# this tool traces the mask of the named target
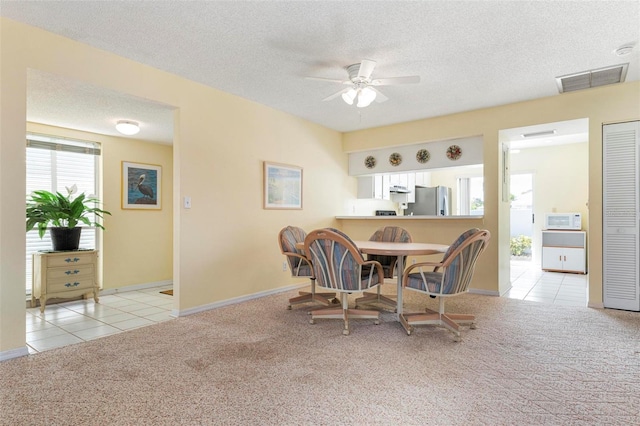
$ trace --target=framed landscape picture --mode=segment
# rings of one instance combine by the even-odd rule
[[[136,209],[161,210],[162,180],[162,167],[158,165],[122,161],[122,209]]]
[[[290,165],[264,162],[264,209],[302,209],[302,168]]]

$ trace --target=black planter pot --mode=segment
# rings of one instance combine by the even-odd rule
[[[59,227],[50,228],[50,234],[52,239],[53,249],[55,251],[59,251],[76,250],[79,248],[79,244],[81,232],[82,227],[69,228]]]

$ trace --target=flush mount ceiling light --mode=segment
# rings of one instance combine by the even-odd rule
[[[574,91],[618,83],[624,82],[627,73],[628,63],[608,67],[585,71],[573,74],[556,77],[556,82],[558,87],[559,93]]]
[[[133,121],[125,120],[119,120],[116,125],[116,130],[121,133],[129,136],[137,134],[140,130],[139,123]]]
[[[555,129],[553,130],[548,130],[536,132],[527,133],[521,134],[521,137],[526,138],[537,137],[548,136],[556,134],[556,130]]]

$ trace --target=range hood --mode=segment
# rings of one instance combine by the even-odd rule
[[[406,188],[408,187],[398,185],[394,185],[390,187],[389,192],[392,193],[406,194],[412,192]]]

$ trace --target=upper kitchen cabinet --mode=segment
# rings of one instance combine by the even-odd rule
[[[398,174],[380,174],[372,176],[361,176],[357,178],[358,183],[357,198],[362,199],[370,199],[391,200],[391,194],[393,188],[399,186],[408,190],[406,202],[415,202],[415,191],[416,173],[400,173]]]
[[[431,174],[428,172],[416,172],[415,175],[415,185],[426,187],[428,187],[432,186],[431,179]]]
[[[358,177],[357,198],[362,199],[383,199],[383,175],[377,175],[375,176],[366,176]],[[386,178],[388,179],[388,175]]]
[[[400,173],[396,174],[392,174],[389,176],[390,180],[390,186],[389,191],[392,192],[393,187],[398,187],[403,188],[407,190],[406,197],[403,202],[408,202],[412,203],[415,202],[415,184],[416,173]],[[393,202],[393,197],[391,197]]]

